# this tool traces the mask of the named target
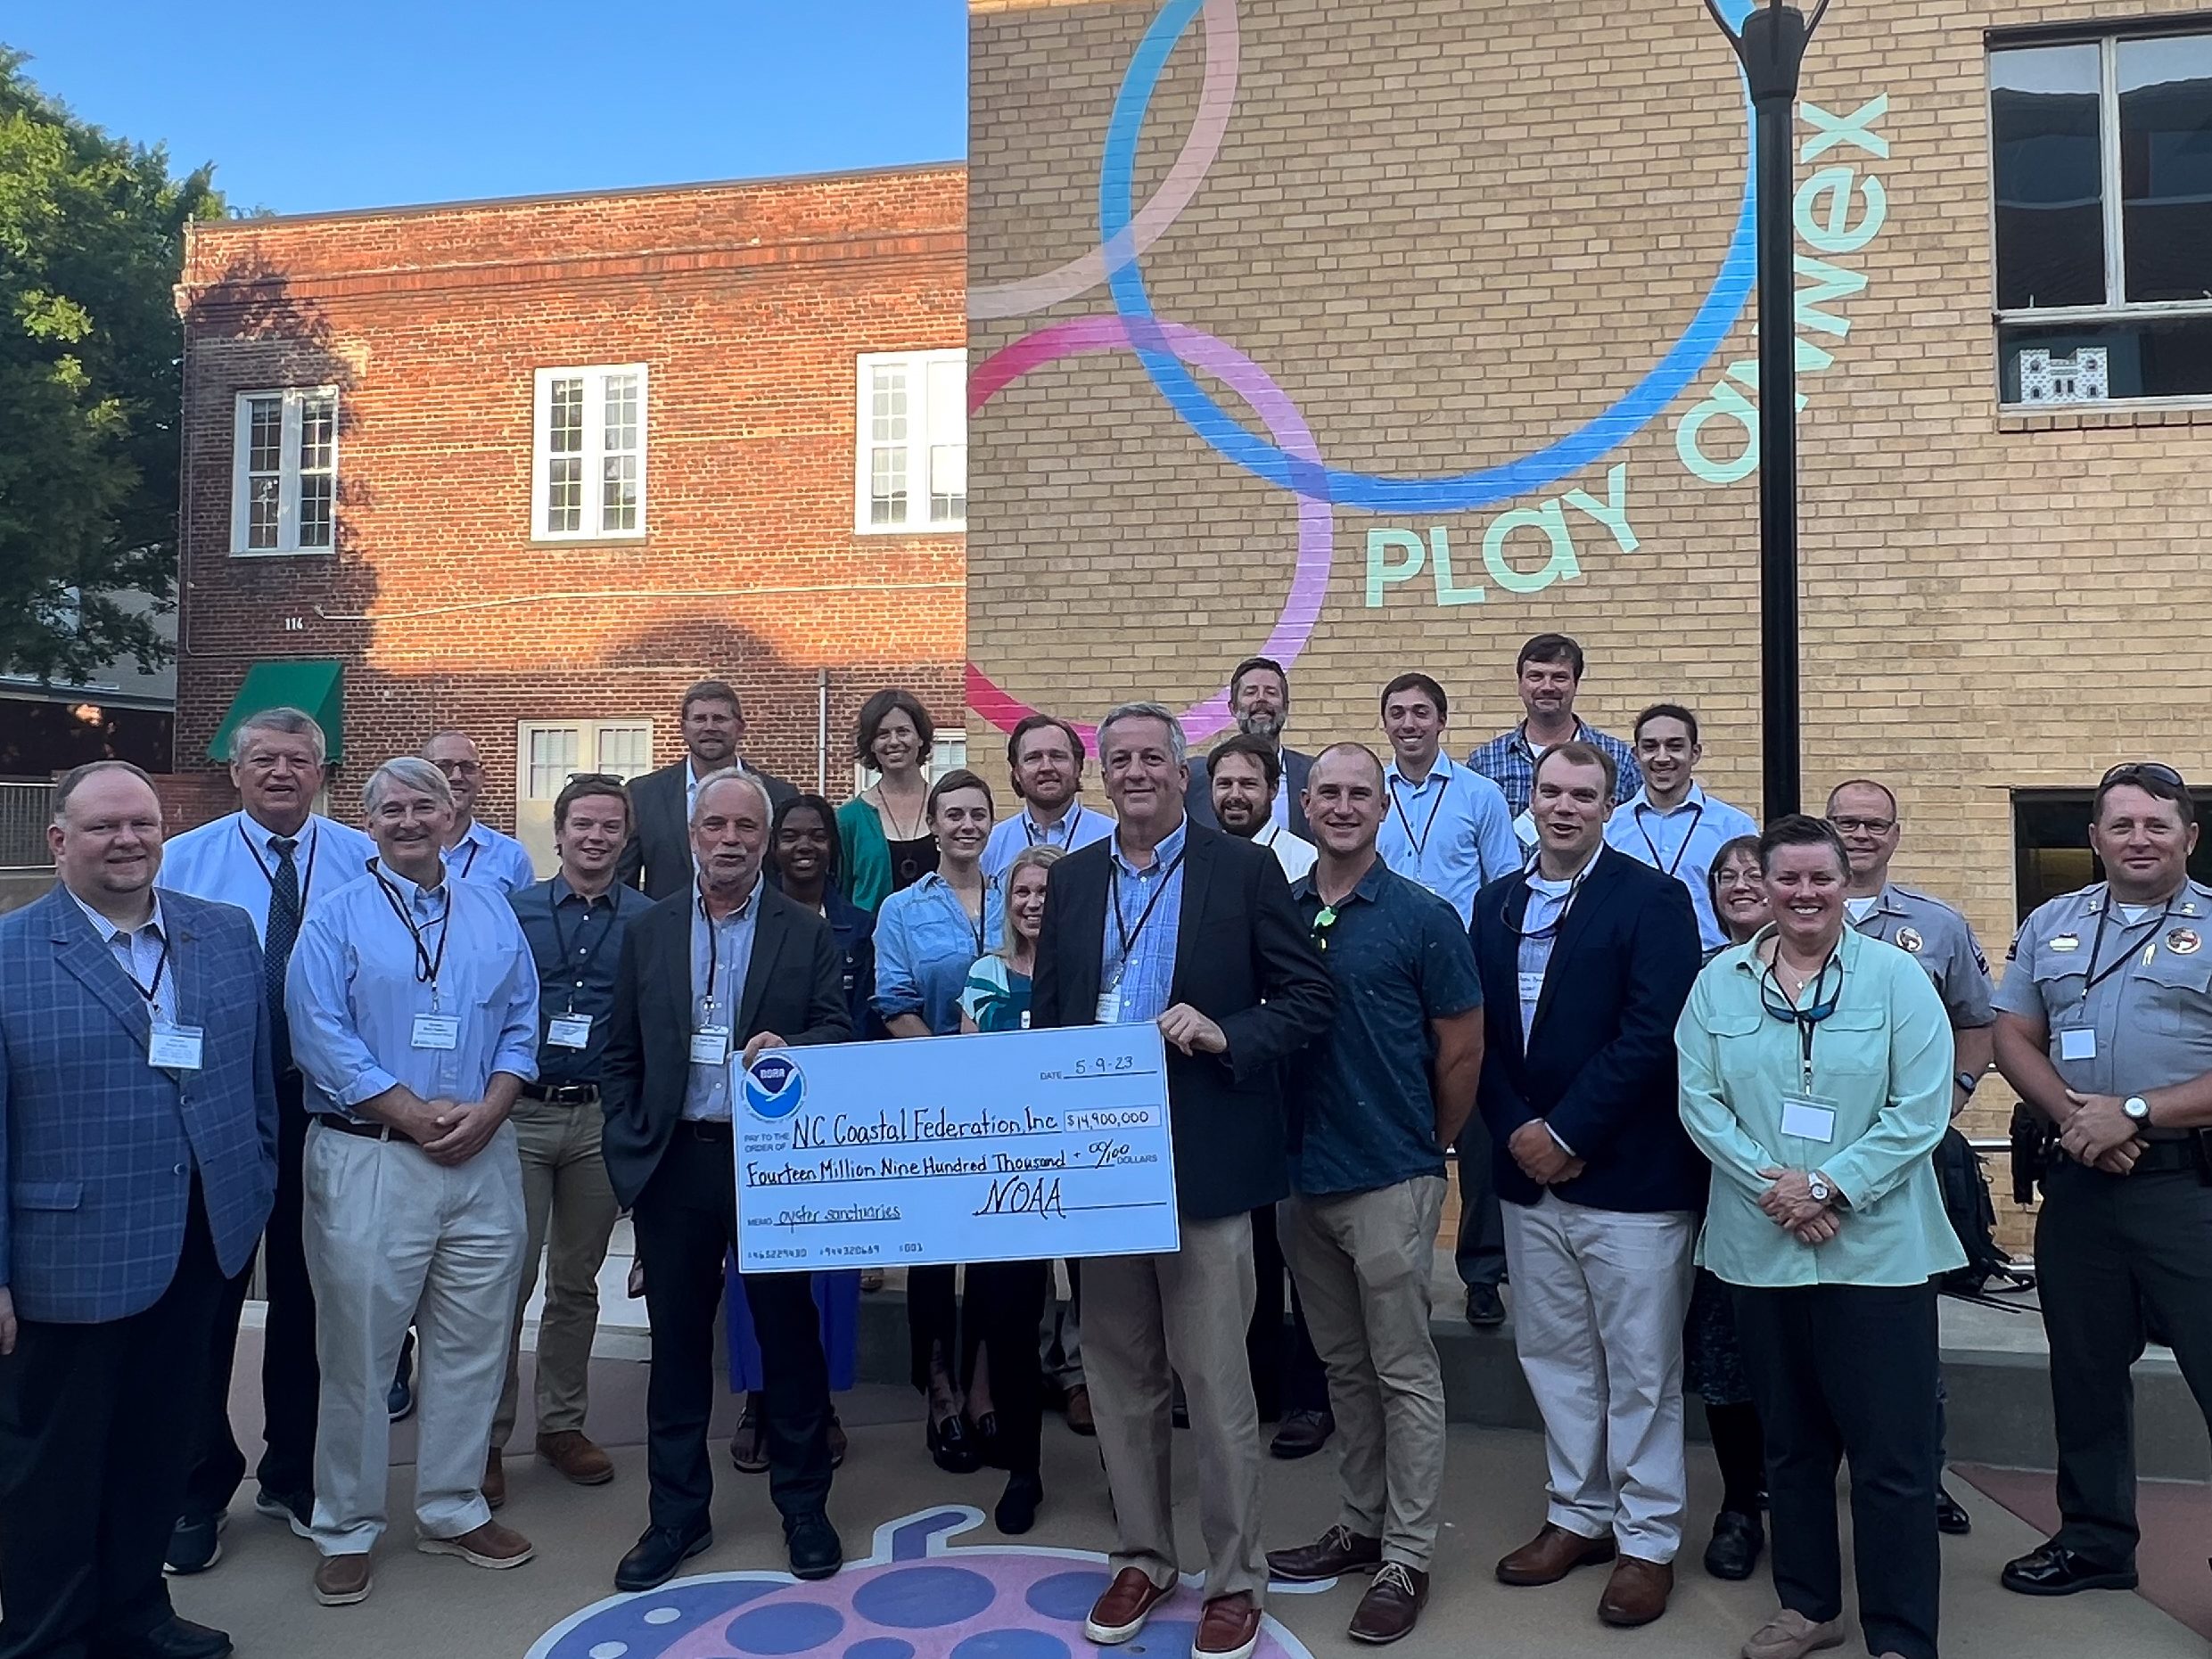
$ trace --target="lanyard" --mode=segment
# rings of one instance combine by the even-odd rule
[[[170,941],[165,932],[161,936],[161,949],[151,985],[140,983],[130,967],[124,966],[123,971],[134,988],[151,1008],[155,1005],[170,953]],[[121,934],[127,950],[132,935]]]
[[[1762,1004],[1768,1016],[1795,1024],[1800,1041],[1801,1072],[1804,1090],[1810,1095],[1813,1076],[1813,1059],[1814,1034],[1818,1025],[1835,1014],[1839,1004],[1844,972],[1840,960],[1840,941],[1831,951],[1810,981],[1812,1003],[1801,1007],[1783,992],[1779,973],[1779,940],[1774,961],[1768,964],[1758,982]],[[1821,992],[1831,966],[1836,970],[1836,986],[1823,1003]],[[1768,989],[1770,981],[1775,990],[1771,997]]]
[[[2132,926],[2142,926],[2146,930],[2134,938],[2126,939],[2124,947],[2101,973],[2096,967],[2107,924],[2115,908],[2108,889],[2104,906],[2100,909],[2097,926],[2093,934],[2083,992],[2085,1005],[2090,991],[2127,966],[2133,961],[2135,946],[2149,940],[2170,915],[2175,895],[2169,897],[2166,906],[2156,917],[2147,918],[2147,922],[2132,924],[2123,923],[2123,935]]]
[[[1399,817],[1416,855],[1417,867],[1425,867],[1426,844],[1433,831],[1435,821],[1449,789],[1449,776],[1441,779],[1438,793],[1419,834],[1416,836],[1398,791],[1399,778],[1391,781],[1392,804]],[[1422,784],[1415,786],[1417,796],[1426,785],[1426,778]]]
[[[600,933],[573,968],[570,969],[568,940],[561,921],[561,905],[556,900],[548,907],[563,974],[573,972],[572,990],[567,999],[566,1012],[573,1013],[574,991],[584,990],[584,978],[599,950],[612,932],[617,908],[611,891],[605,901],[606,921]],[[583,928],[598,908],[587,899],[585,903],[585,924],[580,925],[580,938]]]
[[[473,866],[481,849],[479,844],[471,840],[469,843],[468,853],[459,879],[466,880],[473,869]]]
[[[1121,870],[1116,866],[1111,886],[1115,926],[1119,942],[1119,950],[1114,973],[1109,977],[1109,983],[1118,985],[1135,947],[1160,899],[1168,889],[1186,854],[1180,851],[1175,858],[1162,870],[1159,883],[1131,928],[1125,923],[1121,893]]]
[[[305,915],[319,849],[319,826],[309,836],[309,849],[303,876],[300,881],[300,901],[301,915]],[[241,839],[273,892],[274,887],[274,871],[265,859],[251,836],[247,836],[242,821],[237,826]]]
[[[703,892],[697,901],[701,917],[705,925],[710,956],[709,979],[704,999],[710,1009],[720,1006],[717,994],[719,973],[719,923],[708,914]],[[757,881],[754,890],[740,906],[720,920],[725,923],[743,921],[758,895]]]
[[[450,919],[453,899],[450,887],[446,890],[444,910],[429,924],[439,929],[439,939],[434,957],[426,946],[423,930],[416,924],[399,892],[381,871],[372,866],[372,871],[387,902],[409,932],[416,956],[415,977],[418,983],[429,983],[433,989],[433,1008],[436,1005],[435,991],[450,934]]]
[[[1640,801],[1635,808],[1633,816],[1635,825],[1651,854],[1654,867],[1661,868],[1669,877],[1675,876],[1703,816],[1705,805],[1701,800],[1696,806],[1688,829],[1677,849],[1672,862],[1663,864],[1658,848],[1653,842],[1643,822],[1643,813],[1649,809],[1647,803]]]
[[[1550,923],[1538,930],[1525,930],[1514,924],[1506,912],[1510,898],[1501,902],[1501,914],[1507,928],[1518,940],[1550,940],[1558,933],[1591,871],[1599,861],[1594,856],[1573,879],[1558,911]],[[1535,895],[1533,888],[1528,888],[1530,905],[1534,903]],[[1533,861],[1526,873],[1533,877],[1536,866]],[[1524,907],[1524,921],[1527,914]]]
[[[1075,845],[1073,838],[1081,818],[1083,809],[1078,803],[1071,814],[1061,821],[1065,831],[1065,838],[1057,843],[1053,842],[1050,825],[1040,831],[1036,830],[1027,814],[1023,814],[1021,822],[1027,845],[1032,847],[1056,844],[1071,849]]]

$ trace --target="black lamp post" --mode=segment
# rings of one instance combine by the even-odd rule
[[[1769,819],[1801,809],[1794,296],[1796,285],[1791,225],[1794,172],[1794,111],[1804,53],[1829,4],[1820,0],[1809,21],[1797,7],[1774,0],[1751,10],[1739,32],[1731,28],[1714,0],[1704,2],[1742,64],[1756,116],[1756,250],[1762,660],[1762,739],[1764,816]]]

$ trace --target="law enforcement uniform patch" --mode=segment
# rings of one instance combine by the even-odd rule
[[[1922,937],[1917,930],[1909,926],[1900,928],[1895,934],[1895,943],[1901,949],[1908,952],[1916,954],[1920,952],[1924,943]]]
[[[2175,928],[2167,932],[2165,941],[2169,951],[2176,955],[2188,955],[2196,953],[2201,947],[2201,938],[2195,930],[2185,928]]]

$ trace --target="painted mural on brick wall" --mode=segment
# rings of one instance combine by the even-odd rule
[[[1148,289],[1144,256],[1195,200],[1238,116],[1240,34],[1238,0],[1164,0],[1125,66],[1098,148],[1095,248],[1056,268],[1013,281],[970,286],[971,321],[1023,318],[1075,297],[1099,292],[1110,311],[1045,324],[973,365],[967,393],[971,417],[1025,374],[1069,359],[1114,352],[1133,356],[1155,397],[1221,460],[1279,490],[1294,527],[1295,555],[1273,630],[1247,647],[1290,664],[1314,636],[1329,577],[1339,509],[1358,509],[1377,521],[1366,531],[1362,603],[1376,611],[1394,589],[1427,589],[1441,608],[1527,596],[1586,576],[1608,551],[1633,552],[1637,478],[1617,451],[1658,421],[1671,423],[1673,460],[1691,480],[1720,488],[1748,479],[1757,470],[1757,364],[1751,355],[1720,360],[1754,293],[1756,188],[1746,97],[1742,186],[1727,245],[1700,300],[1668,347],[1608,403],[1586,410],[1571,430],[1527,452],[1467,472],[1408,476],[1334,465],[1270,366],[1228,341],[1158,313]],[[1793,218],[1797,238],[1796,350],[1802,409],[1820,375],[1835,367],[1852,328],[1848,304],[1868,283],[1854,259],[1880,234],[1889,212],[1879,166],[1889,158],[1887,95],[1876,91],[1847,109],[1801,101]],[[1147,201],[1135,201],[1137,159],[1154,98],[1172,55],[1197,42],[1205,55],[1204,85],[1180,152]],[[1032,710],[972,661],[966,670],[968,704],[1003,730]],[[1229,726],[1226,686],[1183,712],[1192,740],[1204,740]],[[1256,434],[1220,403],[1192,371],[1208,374],[1239,398],[1265,431]],[[1753,0],[1720,0],[1731,26],[1739,26]]]

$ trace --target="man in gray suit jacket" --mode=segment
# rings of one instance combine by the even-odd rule
[[[50,839],[61,883],[45,897],[0,922],[0,1655],[96,1653],[118,1659],[222,1659],[230,1638],[174,1615],[160,1568],[193,1447],[193,1422],[226,1280],[245,1269],[272,1209],[275,1177],[276,1109],[261,955],[251,920],[238,908],[153,889],[161,853],[161,809],[147,775],[124,761],[100,761],[70,772],[56,791]]]
[[[1290,704],[1287,674],[1279,663],[1268,657],[1251,657],[1239,663],[1232,672],[1228,687],[1229,707],[1240,733],[1261,739],[1276,748],[1281,762],[1282,781],[1272,807],[1275,822],[1302,840],[1313,840],[1303,802],[1314,757],[1283,746],[1281,739]],[[1208,829],[1221,829],[1213,805],[1209,776],[1205,760],[1194,760],[1186,793],[1186,810],[1190,821]]]
[[[629,782],[633,829],[617,866],[616,881],[621,884],[638,887],[655,901],[690,888],[694,877],[689,822],[699,781],[719,769],[736,768],[756,777],[767,791],[771,811],[798,793],[791,783],[744,763],[737,751],[746,727],[737,693],[723,680],[700,680],[686,692],[678,721],[687,757]]]

